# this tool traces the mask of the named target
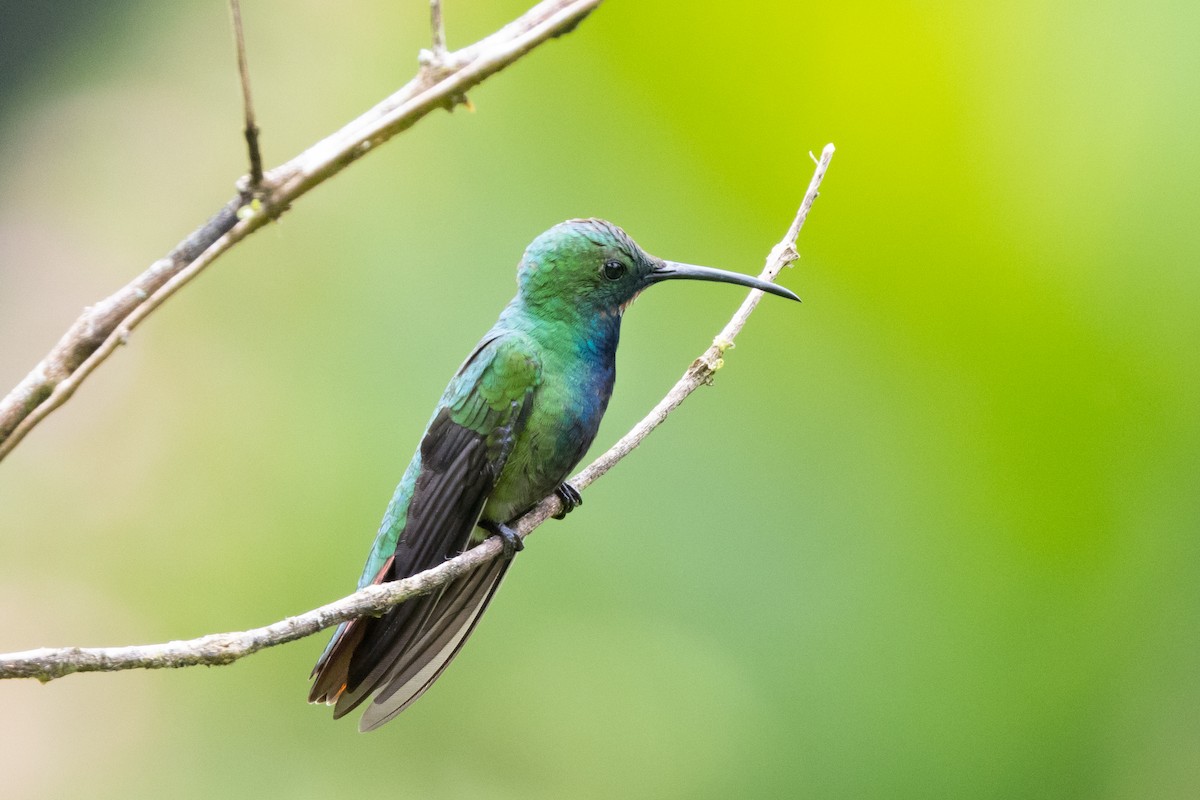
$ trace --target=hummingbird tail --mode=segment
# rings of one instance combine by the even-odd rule
[[[326,689],[325,702],[335,703],[334,717],[341,717],[375,694],[375,698],[360,720],[360,731],[373,730],[395,717],[421,696],[437,679],[461,649],[493,596],[511,561],[507,559],[498,559],[448,584],[441,593],[407,600],[403,605],[415,604],[429,606],[407,615],[409,623],[398,629],[381,624],[386,618],[358,620],[360,631],[346,630],[345,635],[344,658],[337,647],[326,662],[330,679],[323,682],[320,676],[313,690],[314,696],[327,682],[335,691],[331,696]],[[361,663],[362,654],[373,654],[373,663]],[[351,676],[355,673],[365,675],[355,686]]]
[[[332,705],[345,689],[348,682],[351,658],[366,632],[366,627],[363,618],[341,623],[311,672],[310,677],[315,679],[308,698],[309,703],[323,703]],[[372,583],[377,584],[381,583],[391,570],[395,556],[389,557]]]

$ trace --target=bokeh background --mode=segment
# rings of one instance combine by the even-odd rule
[[[226,668],[75,676],[50,684],[0,684],[0,794],[6,797],[905,798],[1193,798],[1200,795],[1200,312],[1200,54],[1196,3],[688,3],[610,0],[585,23],[472,92],[477,112],[438,113],[314,192],[171,301],[0,466],[0,649],[152,642],[260,625],[336,598],[352,588],[379,517],[445,381],[512,293],[515,262],[534,234],[571,215],[610,217],[661,256],[753,272],[786,228],[812,171],[808,154],[832,140],[839,150],[801,242],[802,261],[782,278],[806,303],[763,302],[717,380],[588,494],[583,511],[537,532],[465,653],[420,704],[369,737],[303,701],[323,636],[275,649]],[[15,384],[87,305],[121,286],[226,201],[245,164],[226,4],[190,2],[4,3],[0,24],[0,390]],[[243,14],[267,163],[288,159],[407,80],[427,39],[427,3],[246,0]],[[627,315],[616,394],[596,447],[608,446],[655,402],[725,321],[743,293],[701,283],[649,291]],[[445,0],[450,46],[472,42],[525,9],[524,0]]]

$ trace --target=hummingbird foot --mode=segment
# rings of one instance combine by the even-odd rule
[[[502,523],[481,520],[478,525],[486,531],[501,538],[502,542],[502,557],[506,560],[510,560],[518,552],[524,549],[523,539],[510,527]]]
[[[564,519],[567,514],[583,504],[583,500],[579,491],[573,487],[570,483],[564,482],[554,491],[562,503],[562,510],[557,514],[553,515],[553,519],[560,520]]]

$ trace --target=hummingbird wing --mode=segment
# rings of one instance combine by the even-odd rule
[[[533,343],[520,333],[500,333],[481,342],[450,383],[383,521],[360,585],[397,580],[428,569],[469,548],[479,517],[531,408],[530,398],[541,380],[541,367]],[[498,559],[430,594],[405,601],[378,618],[361,618],[341,626],[315,668],[310,701],[336,703],[334,717],[341,717],[377,692],[376,702],[363,717],[364,731],[387,721],[423,693],[456,654],[478,620],[510,562]]]

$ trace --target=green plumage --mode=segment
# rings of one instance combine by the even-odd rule
[[[518,293],[451,380],[386,511],[358,586],[404,578],[440,564],[492,533],[504,535],[510,554],[428,595],[405,601],[378,619],[364,618],[340,626],[316,665],[310,701],[334,703],[337,718],[374,696],[359,727],[367,731],[387,722],[422,695],[456,655],[495,592],[520,542],[506,525],[557,488],[568,511],[578,502],[578,494],[562,484],[594,439],[612,391],[622,312],[645,287],[662,280],[684,278],[735,283],[796,299],[789,291],[755,278],[658,259],[646,253],[616,226],[601,220],[573,220],[551,228],[528,247],[518,270]]]

